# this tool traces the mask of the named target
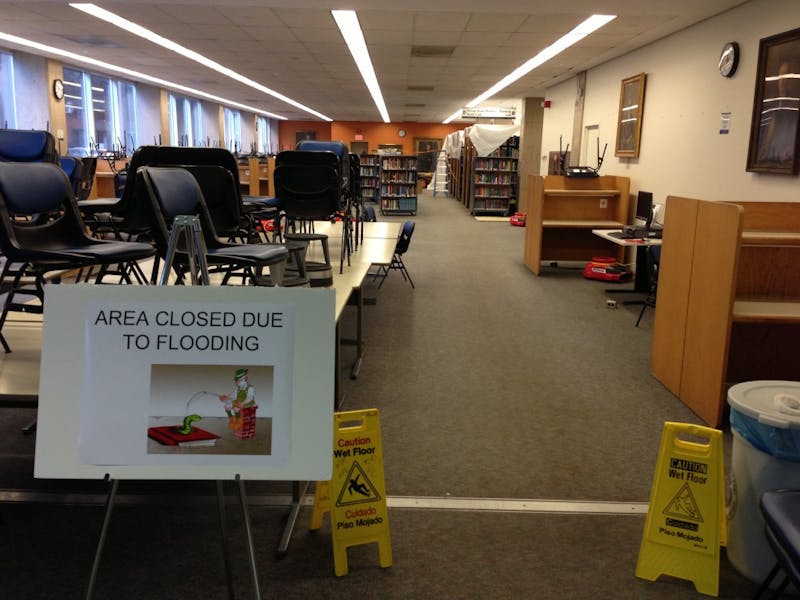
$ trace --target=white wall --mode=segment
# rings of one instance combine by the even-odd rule
[[[746,165],[758,54],[759,39],[800,27],[800,2],[796,0],[753,0],[744,5],[588,71],[583,126],[598,124],[601,144],[609,143],[601,173],[630,177],[632,193],[644,188],[653,192],[656,202],[663,202],[667,195],[682,195],[714,200],[800,201],[798,176],[746,173]],[[621,79],[646,71],[647,79],[639,159],[626,159],[613,156]],[[548,89],[545,97],[553,103],[545,112],[541,153],[541,173],[547,173],[547,152],[559,149],[559,135],[567,144],[572,135],[576,82],[574,78]],[[717,65],[722,46],[726,41],[737,41],[741,47],[739,68],[732,78],[726,79],[719,74]],[[730,134],[719,135],[722,112],[731,112]],[[589,165],[594,167],[594,149],[589,149]]]
[[[157,144],[161,131],[161,90],[159,88],[141,83],[136,83],[137,109],[137,141],[138,145],[150,145]],[[169,140],[161,140],[166,144]]]
[[[14,68],[15,77],[14,82],[16,101],[17,121],[17,128],[44,130],[48,127],[50,118],[49,105],[50,84],[47,78],[47,60],[43,57],[23,53],[13,52]]]

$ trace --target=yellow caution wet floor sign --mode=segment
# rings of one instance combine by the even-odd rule
[[[664,426],[659,454],[636,571],[636,576],[653,581],[663,574],[693,581],[698,592],[714,596],[718,595],[720,545],[725,543],[724,481],[722,443],[722,433],[718,430],[696,425],[667,422]]]
[[[335,572],[338,577],[348,573],[347,550],[349,546],[378,542],[380,566],[391,567],[392,562],[381,444],[379,414],[375,408],[367,410],[334,413],[333,475],[330,483],[319,482],[316,487],[314,508],[312,514],[311,529],[319,529],[324,513],[330,510]]]

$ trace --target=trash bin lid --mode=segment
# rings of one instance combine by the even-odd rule
[[[731,387],[728,392],[728,402],[732,408],[764,424],[783,429],[793,428],[800,429],[800,382],[775,380],[764,380],[739,383]]]

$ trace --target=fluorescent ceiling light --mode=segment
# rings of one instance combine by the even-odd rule
[[[346,43],[379,112],[385,123],[391,122],[374,70],[360,25],[355,11],[347,10],[332,10],[331,13]]]
[[[90,3],[70,3],[70,6],[114,25],[131,33],[172,51],[252,88],[274,97],[284,102],[326,121],[331,122],[331,118],[236,72],[202,55],[115,14]]]
[[[469,108],[476,106],[485,100],[495,95],[500,91],[526,75],[549,60],[614,19],[617,15],[593,15],[582,23],[537,54],[466,105]],[[461,115],[461,108],[442,123],[446,124]]]
[[[166,88],[187,93],[191,95],[204,98],[209,100],[260,114],[280,120],[288,120],[285,117],[207,93],[203,91],[158,78],[136,71],[118,66],[54,47],[9,34],[0,32],[0,40],[24,47],[33,49],[45,54],[66,58],[75,63],[91,65],[110,72],[122,74],[132,79],[148,82]]]

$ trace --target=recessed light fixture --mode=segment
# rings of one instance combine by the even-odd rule
[[[90,3],[69,3],[72,7],[112,24],[122,29],[174,52],[241,83],[278,99],[330,123],[333,119],[255,81],[198,53],[126,19]]]
[[[144,81],[155,85],[200,97],[229,106],[238,108],[281,120],[288,120],[287,118],[250,106],[207,93],[203,91],[151,76],[140,72],[125,68],[71,52],[6,33],[0,32],[0,39],[9,43],[36,50],[45,55],[57,56],[68,59],[74,63],[91,65],[108,72],[118,73],[134,80]]]
[[[563,51],[616,18],[616,15],[592,15],[572,30],[544,49],[509,74],[473,100],[466,104],[467,108],[475,107],[485,100],[495,95],[500,91],[526,75]],[[460,109],[443,121],[445,125],[461,115],[462,109]]]
[[[331,13],[335,20],[377,108],[385,124],[391,122],[373,67],[362,31],[355,11],[347,10],[332,10]]]

